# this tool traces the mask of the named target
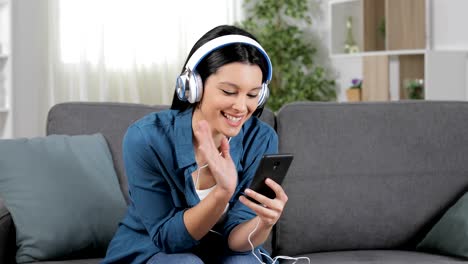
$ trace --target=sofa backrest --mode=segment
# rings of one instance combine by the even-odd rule
[[[76,135],[85,134],[102,133],[106,139],[113,158],[114,165],[119,181],[121,189],[128,203],[128,188],[127,179],[125,175],[122,153],[122,139],[129,125],[149,113],[169,109],[168,105],[149,106],[149,105],[125,103],[107,103],[101,102],[97,103],[89,102],[68,102],[55,105],[49,111],[46,131],[47,135],[56,134]],[[261,119],[269,124],[270,126],[275,127],[275,117],[273,113],[267,109],[264,109]]]
[[[295,103],[284,106],[277,114],[277,128],[280,152],[294,153],[294,160],[282,186],[290,198],[275,230],[274,253],[282,255],[294,255],[322,251],[361,249],[413,248],[435,222],[468,188],[468,102],[455,102],[404,101],[381,103],[321,103],[313,102]]]

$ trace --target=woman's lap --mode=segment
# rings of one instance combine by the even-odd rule
[[[217,235],[210,232],[209,234],[202,239],[201,243],[194,247],[188,252],[172,254],[167,254],[163,252],[158,253],[151,258],[147,263],[148,264],[170,263],[185,264],[210,264],[214,263],[219,264],[219,263],[228,264],[259,264],[261,263],[251,252],[239,253],[234,252],[226,248],[226,241]],[[259,253],[258,248],[255,252],[260,259],[262,258]],[[265,261],[263,262],[269,263],[269,261]]]
[[[163,252],[161,252],[156,254],[149,260],[148,260],[147,264],[171,263],[190,264],[203,264],[204,262],[196,255],[192,253],[185,253],[167,254]]]
[[[212,262],[212,263],[235,264],[260,264],[259,260],[251,254],[234,254],[222,256],[219,256],[218,260],[212,259],[203,261],[202,258],[193,253],[182,253],[168,254],[161,252],[153,256],[147,263],[148,264],[170,263],[185,264],[204,264]]]

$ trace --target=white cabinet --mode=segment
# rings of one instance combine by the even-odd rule
[[[11,95],[12,91],[11,78],[12,77],[11,70],[11,7],[11,3],[6,0],[0,0],[0,138],[11,137]]]
[[[435,41],[432,27],[439,29],[440,25],[434,25],[433,17],[437,10],[433,10],[434,0],[329,0],[329,19],[330,31],[329,48],[332,61],[340,74],[337,81],[339,88],[339,101],[346,101],[344,94],[351,82],[352,77],[362,79],[361,99],[365,101],[379,101],[411,99],[410,93],[407,87],[411,80],[420,80],[424,87],[423,99],[432,100],[467,100],[467,50],[457,50],[435,49],[431,46]],[[358,53],[345,53],[345,45],[349,40],[349,31],[351,31]],[[347,26],[349,20],[353,21],[351,30]],[[454,4],[453,1],[444,1],[447,5]]]

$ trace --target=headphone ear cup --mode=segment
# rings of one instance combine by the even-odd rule
[[[269,96],[269,89],[267,84],[265,83],[263,83],[262,86],[262,88],[259,94],[259,99],[257,108],[258,107],[263,107],[266,103],[267,100]]]
[[[200,75],[195,72],[191,72],[189,76],[188,84],[188,88],[189,90],[187,94],[188,94],[188,96],[187,100],[192,104],[200,101],[203,93],[203,85],[202,80]]]
[[[183,73],[177,77],[176,82],[176,93],[179,100],[183,101],[187,101],[187,97],[186,93],[187,91],[186,89],[188,85],[187,79],[188,81],[188,77],[186,72]]]

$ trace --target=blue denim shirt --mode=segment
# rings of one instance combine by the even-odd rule
[[[192,238],[188,232],[183,221],[183,215],[186,210],[198,204],[200,200],[196,193],[191,175],[197,168],[192,138],[192,116],[193,108],[184,111],[168,110],[149,114],[136,122],[129,127],[123,141],[123,152],[126,174],[128,178],[130,202],[127,212],[108,248],[106,257],[102,263],[144,263],[155,254],[161,251],[172,253],[188,251],[201,242]],[[238,173],[238,185],[229,203],[229,208],[219,231],[227,238],[232,229],[239,224],[254,217],[255,213],[238,201],[241,192],[250,184],[260,160],[263,154],[278,153],[278,139],[274,130],[256,117],[252,117],[243,126],[239,134],[232,138],[230,142],[230,152]]]

